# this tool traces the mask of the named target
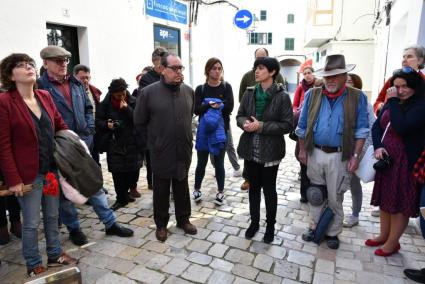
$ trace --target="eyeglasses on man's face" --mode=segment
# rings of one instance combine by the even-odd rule
[[[22,68],[26,69],[31,68],[29,69],[34,69],[36,68],[36,64],[33,62],[21,62],[17,64],[16,64],[15,68]]]
[[[180,65],[179,66],[175,66],[169,65],[165,67],[171,69],[175,72],[179,71],[177,70],[184,71],[185,69],[185,67]]]

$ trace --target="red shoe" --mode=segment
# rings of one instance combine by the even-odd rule
[[[399,251],[401,247],[400,244],[397,244],[397,245],[393,251],[391,252],[386,252],[382,250],[384,249],[380,248],[374,251],[375,255],[380,256],[387,257],[392,255],[393,254],[398,253],[398,251]]]
[[[367,246],[374,247],[382,245],[386,242],[386,240],[380,241],[375,241],[372,239],[368,239],[365,241],[365,245]]]

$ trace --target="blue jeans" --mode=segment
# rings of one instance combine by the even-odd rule
[[[38,228],[40,221],[40,204],[42,208],[44,230],[46,241],[46,248],[48,259],[56,259],[62,252],[59,236],[58,221],[59,213],[58,215],[59,199],[60,198],[48,195],[43,195],[42,191],[44,178],[44,175],[38,175],[33,182],[33,190],[22,197],[18,197],[18,200],[22,209],[23,219],[22,245],[23,255],[26,261],[26,265],[28,269],[32,269],[42,264],[42,258],[39,252],[38,243]]]
[[[195,183],[194,188],[199,191],[201,188],[202,181],[204,177],[205,173],[205,169],[208,161],[209,153],[208,151],[197,151],[197,166],[195,172]],[[225,148],[220,151],[219,155],[214,155],[215,176],[217,181],[218,191],[222,192],[224,189],[225,170],[224,167],[224,158],[226,150]]]
[[[113,212],[108,205],[106,195],[102,189],[88,199],[99,218],[104,224],[106,228],[110,228],[115,222],[116,218]],[[78,217],[78,213],[73,203],[65,198],[64,199],[63,194],[60,199],[60,218],[62,223],[66,225],[69,231],[75,230],[79,230],[80,226]]]

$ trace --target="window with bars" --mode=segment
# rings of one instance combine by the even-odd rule
[[[272,33],[257,33],[253,32],[249,34],[249,44],[254,45],[271,45],[273,41],[272,38]]]
[[[294,50],[294,38],[285,38],[285,50]]]
[[[261,10],[260,13],[260,21],[266,21],[267,19],[267,11],[265,10]]]
[[[294,23],[294,14],[288,14],[287,17],[287,23],[290,24]]]

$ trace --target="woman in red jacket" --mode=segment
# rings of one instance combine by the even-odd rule
[[[27,267],[27,272],[30,278],[47,270],[42,266],[42,258],[39,253],[38,244],[38,228],[40,220],[40,206],[42,207],[44,228],[48,261],[48,266],[55,266],[64,265],[77,262],[76,260],[64,253],[61,248],[58,225],[59,187],[55,175],[56,169],[53,157],[55,131],[56,132],[67,128],[48,92],[35,89],[36,83],[36,72],[34,59],[25,54],[12,54],[2,60],[0,64],[0,82],[7,92],[0,94],[0,167],[9,190],[15,193],[22,208],[23,218],[22,248]],[[24,185],[32,184],[32,190],[24,195]]]
[[[403,52],[402,67],[410,67],[414,69],[425,81],[425,74],[419,71],[424,68],[425,64],[425,48],[417,44],[406,47]],[[387,89],[391,87],[391,81],[392,77],[390,77],[385,83],[380,92],[373,106],[375,114],[377,115],[384,104],[386,100]]]

